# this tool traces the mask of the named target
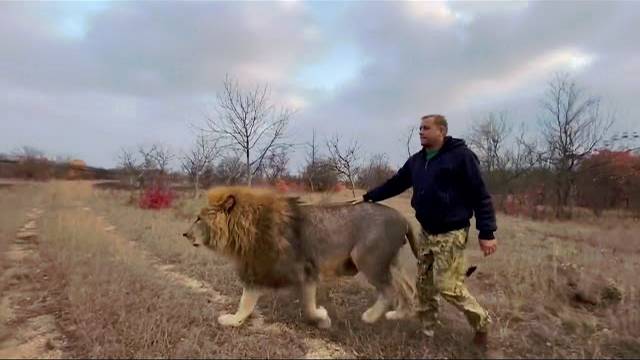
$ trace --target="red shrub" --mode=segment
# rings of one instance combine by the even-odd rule
[[[604,210],[612,208],[634,208],[635,199],[640,188],[640,156],[626,151],[612,151],[604,150],[590,156],[581,164],[576,185],[578,193],[578,205],[591,208],[596,215],[600,215]]]
[[[294,181],[289,181],[281,179],[280,179],[275,182],[274,186],[277,191],[285,193],[289,193],[291,192],[295,193],[304,192],[305,190],[304,186]]]
[[[286,193],[290,191],[290,189],[289,184],[285,181],[281,179],[280,179],[276,181],[275,186],[275,187],[278,191]]]
[[[174,192],[169,188],[165,188],[156,186],[145,189],[142,195],[139,200],[139,207],[146,209],[159,209],[171,207],[171,205],[175,197]]]

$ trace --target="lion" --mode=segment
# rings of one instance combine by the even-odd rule
[[[260,296],[267,290],[292,287],[300,291],[305,318],[320,328],[330,328],[331,320],[325,308],[316,304],[316,288],[321,278],[353,276],[361,272],[378,293],[376,302],[362,314],[361,319],[368,323],[374,323],[383,315],[390,320],[401,319],[411,314],[415,296],[415,286],[399,265],[399,250],[408,241],[415,251],[415,236],[409,222],[401,213],[385,205],[372,203],[316,205],[304,204],[297,197],[289,197],[271,190],[236,186],[216,187],[208,191],[208,206],[203,207],[189,229],[183,235],[195,246],[202,245],[232,260],[235,264],[243,289],[236,313],[219,315],[218,322],[225,326],[240,326],[252,314]]]

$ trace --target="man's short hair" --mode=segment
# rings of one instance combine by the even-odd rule
[[[448,123],[446,119],[443,115],[437,114],[430,114],[422,117],[421,120],[432,118],[434,119],[434,124],[445,128],[445,130],[448,130]]]

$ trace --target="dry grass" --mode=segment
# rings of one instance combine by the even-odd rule
[[[420,337],[416,335],[417,328],[415,323],[409,326],[402,323],[384,323],[374,326],[366,326],[360,319],[360,315],[375,301],[373,288],[356,279],[346,279],[323,285],[320,290],[319,300],[330,312],[334,319],[334,327],[328,331],[319,331],[304,323],[296,294],[286,290],[264,296],[258,307],[265,317],[267,323],[281,323],[294,330],[298,343],[308,336],[321,338],[338,343],[355,355],[364,356],[387,356],[424,357],[434,353],[423,345]],[[156,256],[168,263],[175,264],[179,270],[196,278],[205,281],[222,294],[231,298],[236,302],[239,298],[241,287],[233,269],[227,261],[206,250],[193,248],[180,234],[188,227],[195,210],[202,206],[204,199],[194,200],[189,197],[179,202],[177,210],[146,211],[126,205],[128,201],[128,193],[96,192],[92,202],[97,211],[115,224],[118,230],[143,246]],[[329,195],[315,195],[328,200]],[[268,349],[274,349],[277,345],[272,343]],[[289,345],[285,351],[294,350]],[[234,303],[227,311],[234,310]],[[469,354],[457,350],[458,354]],[[455,349],[451,348],[450,352],[455,353]],[[304,199],[309,202],[315,199]]]
[[[241,289],[233,270],[228,262],[208,251],[191,247],[180,235],[204,200],[195,201],[188,196],[178,201],[175,209],[155,211],[142,210],[128,204],[129,192],[93,189],[85,184],[52,183],[40,196],[48,201],[43,219],[41,251],[46,257],[51,288],[57,290],[62,315],[60,319],[72,340],[72,355],[88,357],[299,357],[307,351],[303,338],[312,337],[333,341],[357,357],[476,357],[467,345],[472,334],[462,315],[446,303],[441,307],[445,328],[430,341],[419,335],[417,321],[383,322],[370,326],[362,323],[359,316],[374,299],[374,290],[357,278],[337,280],[321,286],[319,300],[332,315],[334,326],[328,331],[316,330],[303,322],[296,295],[286,291],[265,296],[258,306],[267,323],[280,323],[293,330],[269,335],[248,327],[224,330],[216,324],[215,317],[220,311],[233,311]],[[607,218],[599,223],[569,222],[537,222],[505,216],[499,216],[499,250],[495,255],[483,259],[475,242],[476,232],[472,231],[468,251],[469,263],[478,265],[478,270],[468,281],[469,290],[489,309],[494,321],[493,335],[497,346],[506,356],[524,358],[640,357],[640,312],[637,305],[639,297],[636,274],[640,268],[637,237],[640,227],[637,222]],[[232,300],[233,304],[211,304],[205,294],[194,294],[168,281],[146,259],[129,247],[118,245],[96,220],[96,214],[105,216],[121,236],[136,243],[165,263],[174,264],[176,270],[203,281]],[[351,200],[350,192],[336,194],[299,194],[308,202]],[[408,198],[405,194],[384,202],[413,218]],[[21,223],[23,214],[14,214],[15,220],[2,217],[0,224]],[[403,249],[409,268],[415,268],[415,261],[407,249]],[[16,194],[11,201],[28,203],[32,200]],[[598,300],[596,305],[581,300],[590,296]],[[618,302],[612,290],[621,290],[622,298]],[[85,206],[93,207],[94,213],[81,210]],[[4,201],[7,194],[0,188]]]
[[[471,291],[489,309],[494,321],[494,336],[504,355],[518,357],[627,357],[640,354],[640,313],[637,308],[638,291],[634,277],[640,266],[631,253],[639,250],[640,244],[630,241],[640,228],[638,224],[628,220],[605,219],[601,224],[578,222],[537,222],[500,215],[498,236],[500,243],[500,252],[489,258],[482,257],[474,240],[468,250],[469,262],[479,266],[479,270],[468,282]],[[356,355],[376,357],[420,357],[424,356],[465,357],[473,356],[466,345],[472,334],[463,317],[448,305],[443,305],[443,315],[446,325],[445,330],[433,340],[425,342],[417,333],[417,323],[413,320],[400,323],[382,323],[366,327],[358,317],[373,300],[373,290],[356,279],[346,279],[323,285],[321,300],[334,317],[334,327],[327,332],[319,332],[299,323],[301,317],[297,306],[282,306],[296,300],[292,293],[283,292],[264,299],[261,306],[269,321],[284,323],[297,330],[314,334],[339,343]],[[180,233],[188,224],[189,218],[202,203],[188,198],[179,203],[174,211],[148,212],[125,206],[125,196],[102,195],[96,197],[96,203],[121,230],[139,240],[154,253],[191,274],[210,283],[226,295],[239,295],[239,284],[224,260],[181,244]],[[601,301],[596,306],[575,301],[577,290],[567,284],[577,280],[578,290],[592,291],[597,299],[601,295],[599,285],[622,291],[623,297],[620,303]],[[337,194],[299,194],[307,202],[345,201],[353,198],[349,192]],[[413,212],[408,203],[409,197],[405,194],[385,202],[412,218]],[[475,239],[476,233],[472,230],[471,239]],[[407,262],[416,261],[407,255]]]
[[[2,255],[6,248],[18,229],[26,221],[26,211],[40,201],[41,193],[37,191],[38,187],[30,184],[0,184],[0,214],[0,250]]]
[[[640,334],[640,314],[635,303],[638,295],[634,279],[639,264],[632,265],[633,257],[620,258],[610,252],[604,252],[579,238],[550,236],[554,228],[548,224],[538,224],[518,219],[502,217],[502,228],[497,235],[502,239],[500,254],[487,260],[480,260],[479,256],[471,257],[481,265],[474,285],[494,314],[501,340],[508,346],[514,346],[512,354],[516,356],[573,357],[619,357],[625,355],[625,350],[618,349],[613,345],[621,339],[637,339]],[[609,305],[603,301],[597,307],[575,301],[576,290],[599,300],[601,289],[609,289],[608,279],[612,282],[611,289],[622,290],[624,296],[621,303]],[[554,230],[561,230],[571,234],[584,228],[582,224],[566,223]],[[568,286],[572,281],[578,289]]]
[[[35,187],[23,184],[17,185],[3,184],[0,188],[0,295],[7,291],[14,281],[27,280],[29,279],[22,276],[29,274],[11,273],[7,271],[10,267],[5,255],[15,237],[16,232],[26,219],[25,212],[39,200],[39,196],[29,196],[29,192],[34,190]],[[0,306],[0,342],[9,338],[13,332],[9,324],[5,323],[4,314],[9,311],[5,307],[8,303],[2,303]]]
[[[52,290],[57,290],[65,307],[64,313],[60,320],[72,342],[72,356],[106,358],[195,357],[265,357],[265,340],[255,336],[250,329],[221,329],[214,321],[214,309],[205,295],[189,294],[182,288],[170,283],[155,270],[142,256],[123,244],[114,243],[94,215],[81,209],[86,195],[86,189],[82,187],[69,191],[70,187],[53,185],[49,195],[48,213],[43,219],[42,229],[47,238],[41,242],[41,252],[48,261]],[[273,339],[273,343],[278,344],[270,355],[276,357],[301,355],[301,351],[278,351],[291,342],[285,334],[279,339]]]
[[[4,273],[8,267],[8,263],[4,261],[5,253],[14,239],[18,228],[25,223],[27,210],[42,201],[43,194],[40,188],[34,185],[22,183],[20,184],[8,185],[0,188],[0,272]],[[4,281],[0,285],[0,291],[5,286]],[[2,277],[1,280],[8,280]]]
[[[541,233],[548,238],[557,238],[582,244],[587,244],[604,251],[610,251],[614,253],[640,253],[640,243],[634,240],[638,238],[637,232],[640,227],[640,221],[627,218],[606,217],[596,218],[595,217],[589,220],[584,219],[563,222],[557,221],[546,221],[527,224],[527,230]]]

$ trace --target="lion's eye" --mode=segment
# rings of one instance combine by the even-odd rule
[[[202,219],[198,216],[195,222],[197,223],[198,222]]]

